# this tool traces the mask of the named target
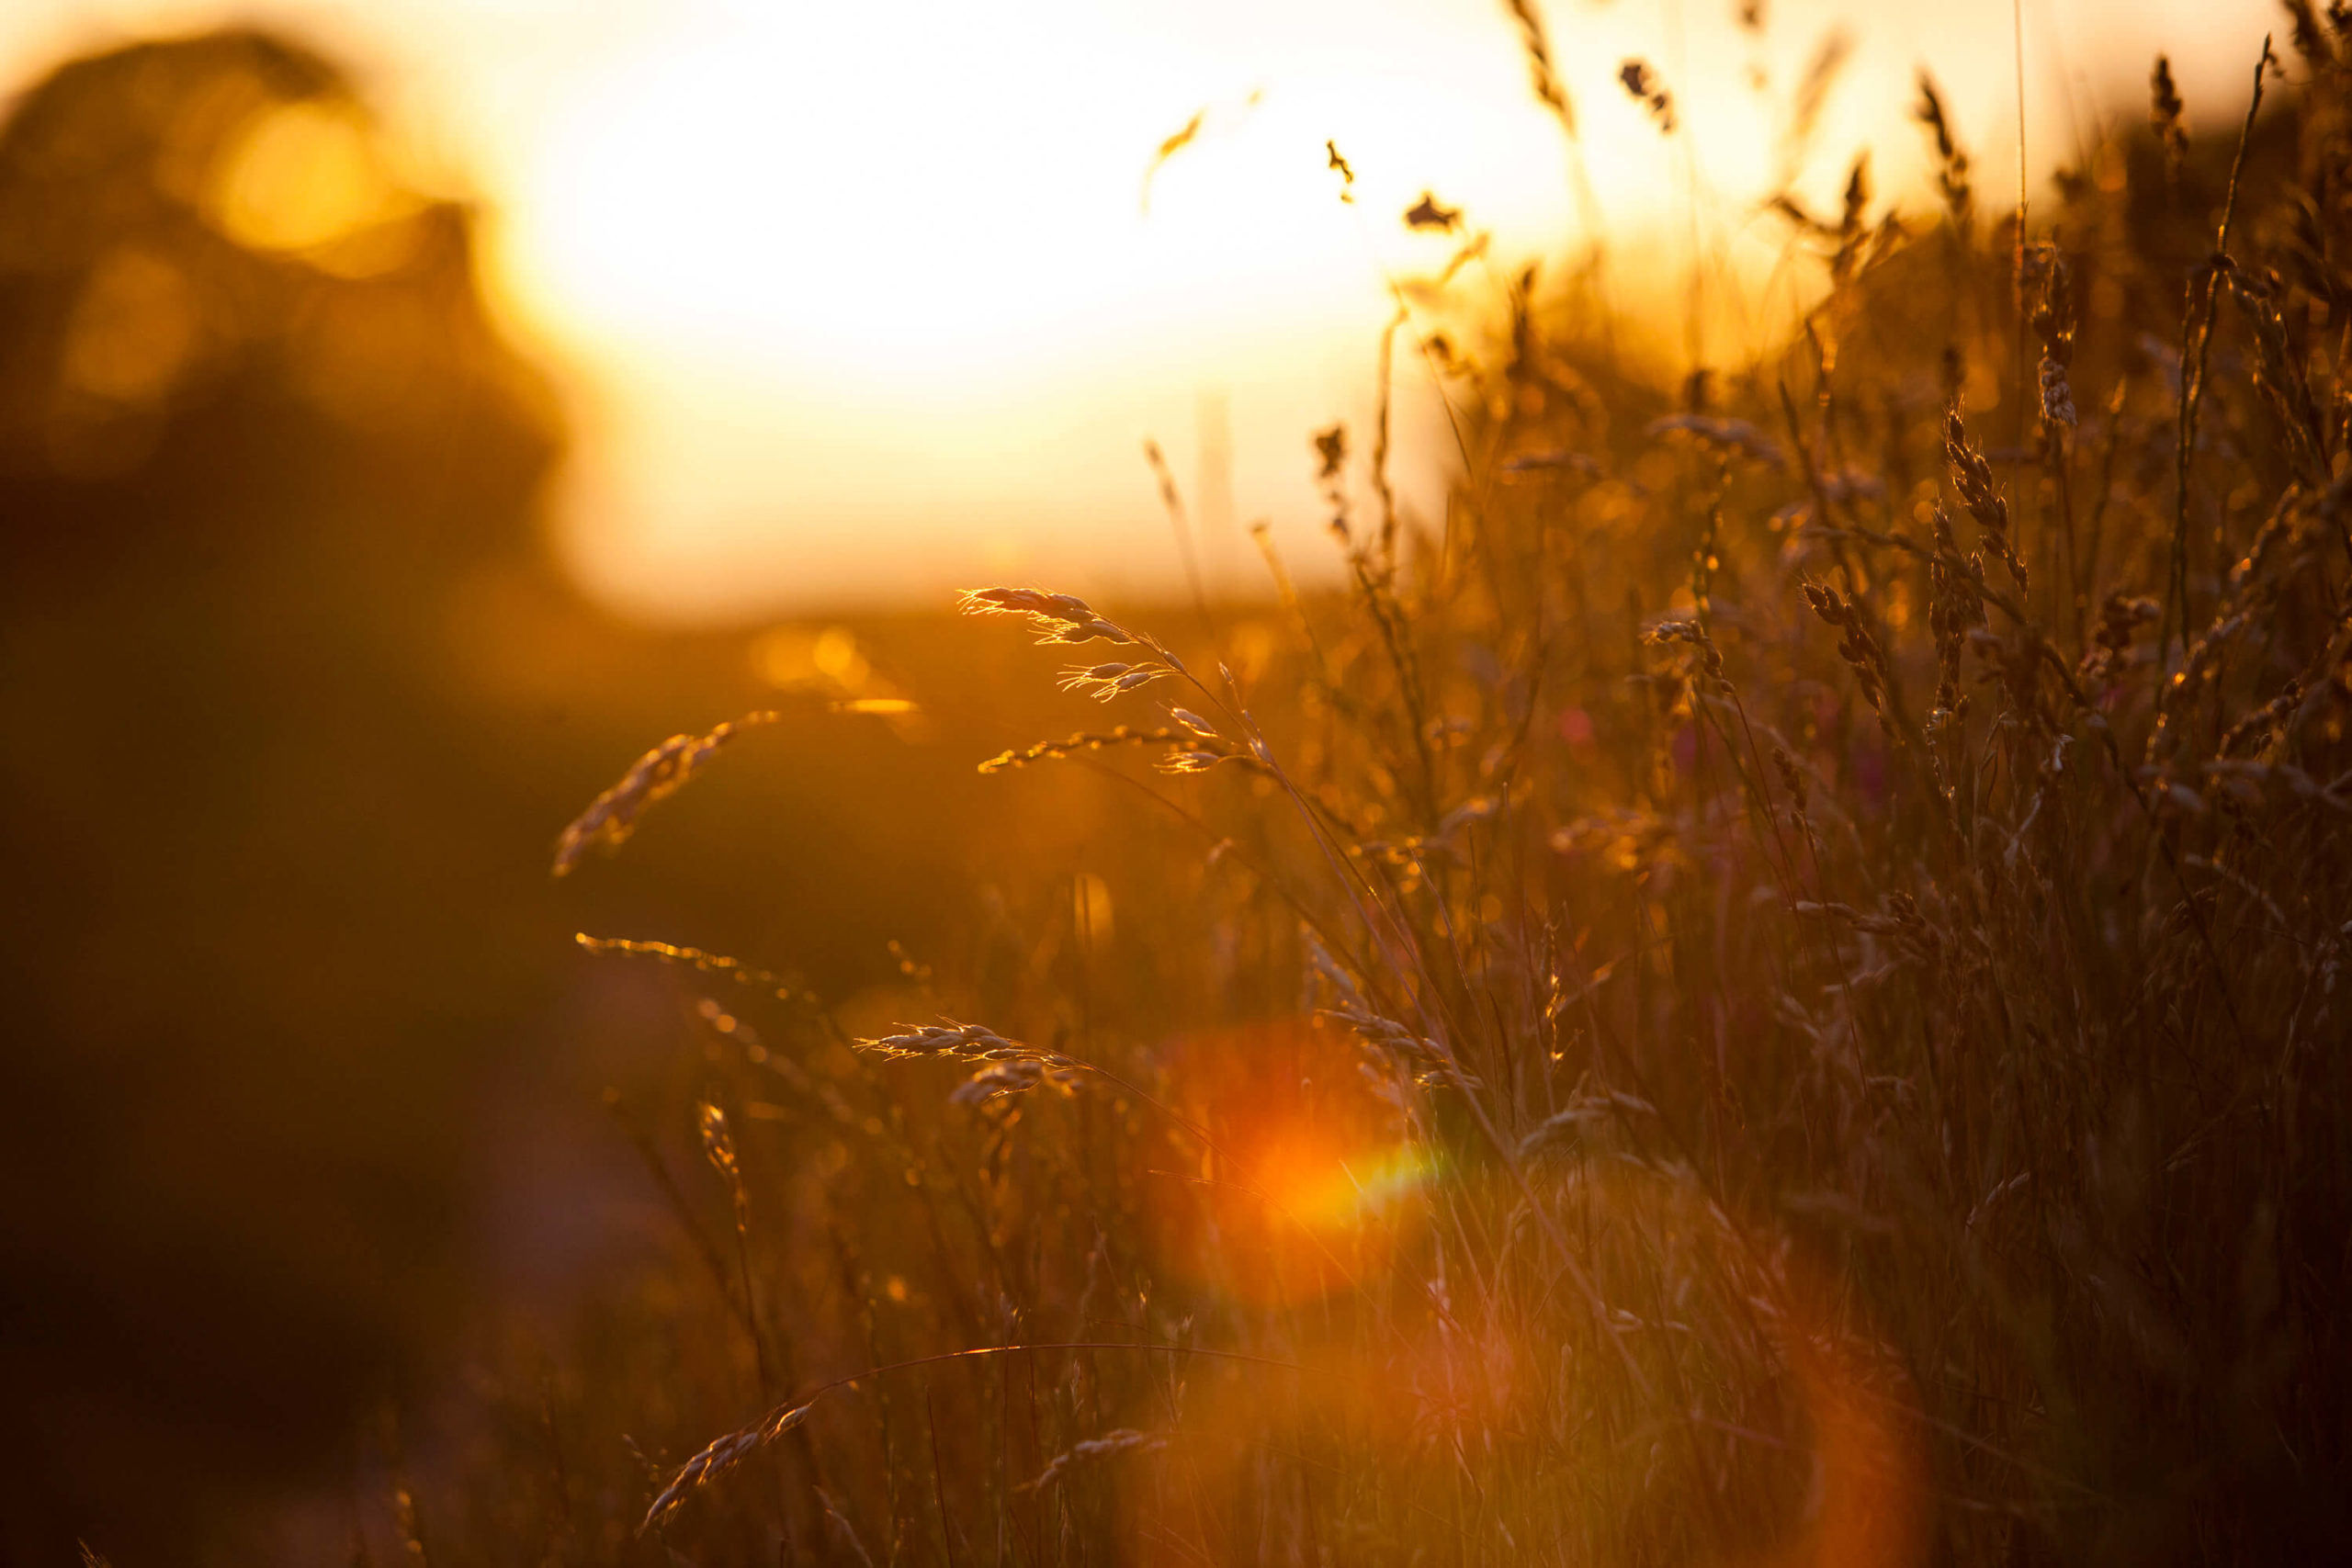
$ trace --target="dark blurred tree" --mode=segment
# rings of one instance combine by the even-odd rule
[[[319,55],[260,32],[232,31],[127,48],[65,65],[21,96],[0,133],[0,713],[8,738],[0,769],[0,1562],[68,1562],[78,1532],[128,1562],[232,1560],[242,1548],[225,1521],[259,1490],[349,1474],[345,1433],[454,1298],[466,1134],[446,1106],[469,1058],[502,1050],[536,980],[499,947],[498,887],[528,887],[548,824],[498,784],[491,743],[457,736],[435,671],[449,583],[489,560],[541,577],[535,500],[559,444],[549,397],[484,314],[468,209],[402,186],[348,79]]]
[[[136,47],[68,65],[23,96],[0,143],[0,468],[18,592],[37,585],[36,570],[203,564],[258,546],[275,549],[309,488],[350,491],[355,460],[407,494],[393,531],[400,558],[435,560],[452,551],[513,548],[524,536],[527,503],[555,446],[545,390],[488,326],[476,284],[468,210],[402,188],[383,163],[370,122],[342,75],[315,54],[262,34],[237,32]]]

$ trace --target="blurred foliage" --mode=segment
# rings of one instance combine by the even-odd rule
[[[842,782],[901,774],[908,748],[955,745],[969,722],[833,714],[911,672],[981,702],[995,666],[948,648],[910,672],[866,658],[877,626],[781,627],[748,653],[741,635],[657,636],[611,623],[575,598],[543,549],[539,492],[563,442],[552,394],[484,314],[469,209],[406,187],[348,77],[314,53],[264,33],[226,32],[135,46],[62,66],[18,97],[0,136],[0,716],[12,739],[0,761],[0,966],[10,1047],[0,1057],[0,1561],[67,1561],[78,1531],[130,1562],[255,1561],[261,1519],[290,1500],[367,1488],[353,1439],[388,1399],[449,1381],[469,1300],[549,1289],[616,1239],[596,1226],[613,1182],[638,1191],[597,1093],[638,1070],[650,979],[587,971],[566,926],[622,897],[676,937],[788,952],[833,986],[893,976],[888,940],[934,942],[959,908],[938,882],[962,844],[992,842],[970,766],[923,766],[892,791]],[[736,819],[655,823],[664,867],[550,887],[545,854],[561,823],[662,725],[781,703],[787,721],[748,743],[710,793]],[[840,773],[795,761],[821,748]]]

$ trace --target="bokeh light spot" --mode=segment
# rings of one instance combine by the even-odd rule
[[[209,202],[210,219],[224,233],[251,249],[291,253],[321,251],[406,214],[415,204],[386,175],[368,129],[350,107],[306,102],[274,108],[256,118],[222,161]],[[379,244],[371,249],[398,262],[395,246]]]

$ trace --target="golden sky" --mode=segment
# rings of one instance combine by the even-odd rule
[[[1158,439],[1189,495],[1211,575],[1254,585],[1242,525],[1270,518],[1295,562],[1322,558],[1307,434],[1338,418],[1364,428],[1391,278],[1436,269],[1453,242],[1406,232],[1397,216],[1428,187],[1492,232],[1498,260],[1557,254],[1578,235],[1566,144],[1528,92],[1518,37],[1500,0],[921,0],[845,5],[777,0],[293,0],[238,8],[141,0],[10,0],[0,71],[15,78],[76,50],[234,18],[286,25],[356,65],[415,179],[487,199],[490,281],[515,334],[558,368],[581,442],[555,502],[566,557],[592,592],[649,619],[743,618],[843,604],[923,603],[973,581],[1044,580],[1079,591],[1168,585],[1179,563],[1140,443]],[[1655,318],[1690,257],[1694,195],[1702,254],[1750,297],[1747,328],[1728,310],[1711,326],[1710,356],[1731,358],[1806,276],[1755,200],[1778,179],[1788,100],[1826,33],[1844,28],[1854,51],[1823,118],[1802,186],[1826,204],[1855,149],[1871,146],[1880,190],[1923,208],[1913,72],[1932,65],[1994,204],[2013,198],[2016,130],[2009,0],[1873,6],[1858,0],[1767,0],[1761,38],[1735,25],[1736,0],[1554,1],[1542,8],[1580,120],[1621,309]],[[2025,0],[2027,148],[2038,175],[2097,135],[2100,114],[2143,116],[2151,56],[2168,50],[2198,120],[2230,121],[2275,8],[2253,0]],[[1399,473],[1408,505],[1436,514],[1450,443],[1431,378],[1410,353],[1398,356]],[[1659,70],[1687,126],[1698,184],[1615,79],[1629,55]],[[1322,150],[1332,138],[1357,171],[1357,204],[1342,207]],[[1199,113],[1201,133],[1143,186],[1155,148]],[[1473,267],[1458,285],[1471,306],[1494,290]]]

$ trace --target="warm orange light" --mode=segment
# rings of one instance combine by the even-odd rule
[[[1286,1022],[1255,1026],[1188,1041],[1173,1054],[1190,1112],[1216,1141],[1190,1181],[1174,1176],[1159,1199],[1179,1263],[1240,1299],[1261,1305],[1299,1303],[1375,1281],[1419,1216],[1415,1199],[1436,1175],[1423,1149],[1406,1138],[1391,1110],[1372,1096],[1355,1069],[1354,1047],[1335,1032]]]
[[[1363,429],[1390,279],[1437,272],[1459,241],[1400,222],[1426,188],[1495,240],[1453,288],[1468,312],[1497,309],[1496,276],[1539,257],[1555,284],[1586,242],[1568,146],[1534,98],[1506,6],[1413,0],[902,0],[886,7],[681,0],[656,6],[582,6],[560,0],[414,0],[392,8],[281,0],[269,12],[353,60],[452,194],[487,197],[484,271],[503,309],[566,373],[578,443],[558,503],[570,563],[590,591],[631,612],[678,619],[805,609],[843,598],[930,604],[967,582],[1046,574],[1070,589],[1182,586],[1181,570],[1136,445],[1156,438],[1194,497],[1210,585],[1264,586],[1238,520],[1270,517],[1296,571],[1328,563],[1305,434],[1342,418]],[[1857,47],[1819,117],[1795,183],[1815,207],[1834,207],[1850,156],[1868,145],[1878,190],[1923,210],[1926,145],[1909,117],[1917,65],[1931,61],[1994,206],[2006,202],[2017,137],[2006,0],[1909,9],[1832,0],[1774,4],[1764,37],[1671,6],[1575,6],[1544,3],[1614,263],[1605,279],[1628,340],[1650,332],[1679,355],[1693,255],[1710,271],[1708,356],[1719,368],[1762,344],[1822,281],[1762,207],[1786,171],[1790,98],[1829,29],[1845,26]],[[2169,49],[2192,104],[2239,103],[2238,46],[2265,27],[2257,0],[2058,0],[2027,28],[2029,147],[2037,177],[2076,158],[2100,97],[2138,106],[2152,52]],[[217,220],[249,243],[355,273],[397,265],[413,226],[381,220],[383,185],[333,108],[302,108],[257,127],[213,203]],[[208,0],[14,0],[0,70],[96,42],[95,29],[186,31],[227,9]],[[1409,509],[1440,519],[1453,437],[1425,361],[1400,354],[1393,472]],[[94,328],[76,374],[112,398],[169,381],[177,356]],[[1679,130],[1667,138],[1618,79],[1628,57],[1646,61],[1674,96]],[[1343,209],[1322,154],[1327,137],[1345,149],[1358,183]],[[1198,130],[1151,176],[1154,153],[1197,118]]]
[[[376,158],[373,130],[352,106],[298,102],[260,115],[247,127],[218,171],[207,202],[208,217],[230,237],[254,249],[309,254],[335,272],[364,272],[399,264],[407,247],[399,243],[357,247],[342,243],[414,211],[418,203],[390,178]]]
[[[1302,570],[1327,561],[1304,434],[1341,417],[1363,426],[1389,278],[1437,272],[1458,241],[1400,222],[1427,188],[1493,235],[1496,270],[1464,268],[1454,290],[1464,316],[1498,310],[1497,275],[1589,243],[1576,188],[1588,178],[1619,261],[1605,277],[1627,342],[1651,336],[1679,356],[1689,268],[1706,270],[1704,355],[1719,367],[1762,348],[1825,284],[1761,208],[1783,178],[1817,206],[1834,207],[1852,153],[1868,144],[1880,190],[1905,193],[1925,177],[1912,73],[1931,59],[1983,169],[2007,168],[2013,140],[2005,6],[1910,13],[1840,0],[1775,5],[1767,38],[1666,7],[1546,6],[1581,131],[1581,177],[1556,125],[1533,98],[1506,8],[1396,0],[1174,0],[813,7],[701,1],[583,69],[535,123],[515,161],[520,197],[499,254],[503,277],[532,321],[603,373],[597,451],[569,496],[578,567],[595,587],[644,611],[711,610],[854,593],[922,602],[956,584],[1049,558],[1057,582],[1180,581],[1136,444],[1156,436],[1184,479],[1230,485],[1232,516],[1270,516]],[[1401,355],[1394,476],[1422,517],[1441,516],[1453,440],[1426,365]],[[2197,8],[2075,0],[2063,20],[2099,46],[2072,62],[2147,58],[2120,35],[2213,28]],[[1805,158],[1789,152],[1789,100],[1832,25],[1856,32],[1852,64],[1822,107]],[[2060,99],[2080,90],[2050,30],[2036,45],[2035,164],[2070,157]],[[1674,93],[1679,130],[1668,138],[1617,77],[1629,56],[1649,61]],[[1209,573],[1262,587],[1238,533],[1203,541]],[[1358,182],[1345,209],[1322,154],[1327,137],[1345,149]],[[1225,400],[1230,439],[1194,424],[1204,392]],[[1156,151],[1197,123],[1182,145],[1142,185]]]

